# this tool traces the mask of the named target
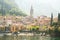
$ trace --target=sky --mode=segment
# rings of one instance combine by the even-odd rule
[[[50,17],[51,13],[53,13],[54,17],[58,17],[57,16],[60,11],[60,0],[15,0],[15,1],[19,8],[27,14],[29,15],[30,14],[31,4],[32,6],[34,11],[33,16],[36,17],[41,15],[45,15]]]

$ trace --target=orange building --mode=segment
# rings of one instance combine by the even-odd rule
[[[17,24],[19,23],[12,25],[11,28],[11,32],[16,32],[24,29],[23,25],[21,24]]]
[[[17,32],[18,30],[18,29],[16,25],[12,25],[11,28],[11,32]]]

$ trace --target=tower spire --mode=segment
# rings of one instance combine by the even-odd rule
[[[30,14],[31,18],[33,15],[33,8],[31,4]]]

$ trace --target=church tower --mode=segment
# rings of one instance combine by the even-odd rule
[[[33,7],[31,6],[30,12],[30,16],[33,17]]]

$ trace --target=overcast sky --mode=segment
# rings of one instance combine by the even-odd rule
[[[15,0],[15,1],[21,10],[28,14],[29,16],[29,12],[32,4],[34,11],[34,12],[33,16],[36,17],[36,16],[45,15],[50,16],[51,13],[55,14],[54,15],[54,17],[56,17],[58,13],[59,11],[60,13],[60,0]]]

